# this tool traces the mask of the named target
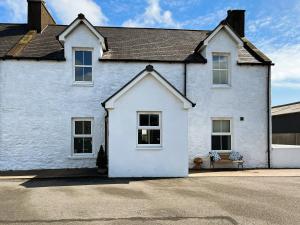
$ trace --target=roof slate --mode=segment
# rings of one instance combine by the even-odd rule
[[[27,32],[26,28],[26,24],[0,24],[0,57],[2,57],[6,55],[10,49],[12,49],[18,42]]]
[[[205,30],[162,29],[154,28],[135,28],[113,27],[94,27],[107,39],[108,49],[100,60],[107,61],[140,61],[187,62],[206,63],[206,59],[199,53],[194,53],[196,46],[208,36],[211,31]],[[15,58],[19,58],[45,60],[64,60],[64,50],[62,44],[57,40],[57,36],[68,26],[62,25],[49,25],[42,33],[38,33],[34,37],[22,51]],[[26,33],[26,24],[0,24],[0,58],[6,58],[9,50],[15,46],[18,42]],[[258,64],[262,63],[256,56],[244,47],[240,47],[238,63],[253,63]]]

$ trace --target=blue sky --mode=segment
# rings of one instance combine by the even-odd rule
[[[272,104],[275,105],[296,101],[300,101],[300,0],[220,0],[136,0],[46,0],[47,5],[57,22],[61,24],[69,24],[76,16],[79,12],[83,12],[90,21],[95,25],[120,26],[155,27],[174,28],[199,29],[213,29],[225,16],[228,9],[246,9],[246,36],[250,40],[273,60],[276,65],[272,68]],[[27,0],[0,0],[0,22],[26,22]]]

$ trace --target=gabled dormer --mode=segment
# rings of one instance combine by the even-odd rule
[[[63,45],[66,41],[66,40],[71,33],[75,31],[78,27],[82,25],[86,27],[98,40],[101,47],[103,51],[105,51],[107,50],[107,46],[105,37],[86,19],[84,15],[85,14],[80,13],[76,19],[67,27],[66,28],[63,32],[58,35],[58,39]]]

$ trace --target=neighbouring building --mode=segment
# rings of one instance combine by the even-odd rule
[[[108,176],[113,177],[168,177],[187,176],[189,167],[193,167],[193,158],[203,157],[205,167],[209,167],[208,152],[213,151],[225,152],[237,151],[242,154],[247,168],[267,168],[270,161],[270,70],[272,62],[245,37],[245,10],[229,10],[227,17],[212,30],[200,30],[109,27],[92,25],[82,13],[70,25],[58,25],[50,15],[43,0],[28,0],[28,24],[0,24],[0,170],[18,170],[95,167],[97,152],[102,144],[105,148],[108,158]]]
[[[294,102],[296,103],[291,103],[272,107],[272,140],[273,144],[297,145],[300,145],[300,102]]]

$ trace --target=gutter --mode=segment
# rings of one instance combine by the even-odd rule
[[[267,142],[267,149],[268,167],[270,170],[271,166],[270,151],[271,143],[271,127],[270,129],[271,123],[270,124],[271,116],[271,104],[270,99],[271,95],[270,92],[271,74],[271,65],[273,64],[269,64],[268,66],[267,79],[267,108],[268,106],[267,113],[267,131],[268,135]]]

